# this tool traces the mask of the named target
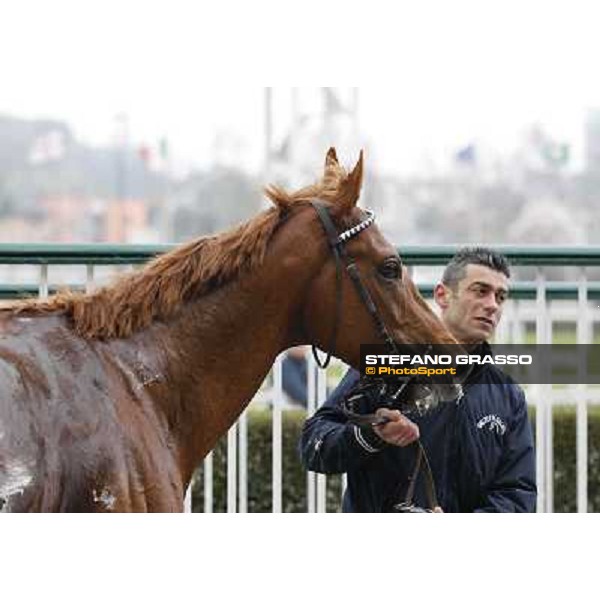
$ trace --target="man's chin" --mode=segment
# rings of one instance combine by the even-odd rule
[[[484,341],[492,337],[495,331],[496,326],[490,323],[484,322],[477,322],[470,333]]]
[[[478,329],[474,331],[469,332],[468,340],[467,344],[474,345],[489,341],[489,340],[493,335],[494,329],[489,330],[485,330],[481,329]]]

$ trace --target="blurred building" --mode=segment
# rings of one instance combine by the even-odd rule
[[[38,230],[34,239],[60,243],[87,242],[133,243],[158,241],[158,236],[149,233],[150,224],[148,202],[144,199],[109,199],[69,196],[68,195],[42,198],[39,205],[44,209],[44,217],[38,221]],[[28,238],[21,238],[20,242]]]

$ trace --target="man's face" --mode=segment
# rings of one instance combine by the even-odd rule
[[[438,284],[435,289],[435,299],[442,311],[442,320],[459,341],[469,344],[478,343],[488,340],[493,334],[499,322],[505,301],[508,295],[508,279],[504,274],[484,266],[471,264],[466,267],[464,276],[453,289],[443,284]]]

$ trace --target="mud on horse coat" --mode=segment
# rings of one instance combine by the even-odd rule
[[[323,227],[310,201],[317,198],[324,203],[338,231],[346,231],[365,221],[365,213],[356,206],[362,182],[362,154],[352,173],[345,172],[331,148],[320,182],[290,194],[272,186],[265,191],[274,206],[232,231],[193,241],[157,258],[138,271],[92,293],[62,293],[45,300],[21,301],[0,311],[0,507],[6,511],[180,511],[194,469],[239,416],[263,381],[277,355],[289,346],[313,343],[327,352],[336,310],[336,267]],[[345,243],[389,332],[399,343],[445,343],[454,341],[426,305],[407,276],[393,247],[372,224]],[[358,366],[360,343],[380,343],[377,330],[347,275],[343,272],[335,354],[350,365]]]

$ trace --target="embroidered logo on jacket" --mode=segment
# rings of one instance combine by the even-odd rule
[[[485,428],[492,432],[496,432],[503,436],[506,431],[506,425],[502,419],[497,415],[493,414],[491,415],[487,415],[480,419],[477,423],[477,428],[482,430]]]

